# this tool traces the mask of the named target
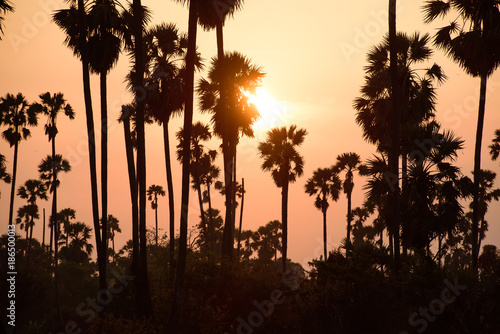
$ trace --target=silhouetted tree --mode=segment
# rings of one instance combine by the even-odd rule
[[[218,58],[213,58],[208,74],[208,79],[201,79],[198,85],[197,90],[200,100],[200,108],[202,112],[210,112],[212,115],[213,133],[222,139],[222,146],[224,166],[224,183],[226,191],[226,214],[224,230],[223,255],[232,260],[234,239],[233,195],[234,189],[234,168],[236,156],[236,149],[240,134],[253,137],[253,130],[251,126],[259,115],[256,105],[248,103],[249,96],[245,95],[245,91],[253,92],[258,86],[264,74],[260,67],[251,64],[249,59],[237,52],[225,54],[223,62]],[[222,89],[225,89],[226,101],[222,100]]]
[[[499,3],[495,1],[480,1],[470,2],[462,0],[454,0],[442,1],[432,0],[427,2],[423,8],[425,16],[424,21],[430,23],[439,17],[443,17],[452,11],[455,18],[450,24],[439,29],[435,36],[434,44],[440,48],[468,74],[474,77],[480,77],[480,94],[474,158],[473,216],[472,223],[472,264],[473,270],[477,270],[477,260],[479,252],[478,243],[478,224],[480,219],[479,210],[479,196],[481,161],[481,151],[484,122],[487,80],[500,63],[500,57],[498,57],[498,47],[500,40],[500,22]]]
[[[30,107],[24,96],[20,92],[15,96],[12,94],[8,94],[0,99],[0,125],[6,125],[8,128],[2,132],[2,137],[9,142],[10,147],[14,146],[14,153],[10,202],[8,225],[12,224],[15,193],[15,187],[17,172],[17,168],[19,144],[22,139],[27,139],[30,135],[30,131],[27,126],[36,126],[38,122],[36,110]]]
[[[151,201],[151,206],[154,211],[155,209],[155,241],[157,247],[158,245],[158,218],[157,214],[158,206],[158,195],[163,196],[166,194],[162,186],[152,184],[148,189],[147,192],[148,200]]]
[[[283,243],[282,247],[283,261],[282,267],[284,275],[286,271],[288,220],[288,195],[289,183],[295,182],[297,177],[300,177],[303,173],[304,160],[296,148],[302,144],[307,133],[305,129],[297,129],[296,125],[291,125],[288,129],[285,127],[271,129],[267,133],[267,138],[265,142],[260,142],[258,147],[260,154],[264,161],[261,167],[263,170],[271,172],[273,180],[278,188],[282,188],[282,215]]]
[[[497,160],[500,154],[500,129],[496,129],[498,130],[495,130],[495,137],[492,141],[492,143],[489,147],[490,149],[490,153],[492,160]]]
[[[317,209],[321,210],[323,217],[323,232],[324,254],[324,260],[326,261],[328,257],[327,246],[327,221],[326,216],[329,205],[328,200],[330,199],[334,201],[338,200],[340,191],[342,187],[341,181],[338,175],[338,170],[334,168],[319,168],[313,172],[313,176],[309,178],[305,185],[305,192],[310,196],[317,195],[314,204]]]
[[[0,154],[0,180],[5,181],[3,182],[10,183],[11,181],[11,176],[7,171],[6,160],[4,155]],[[1,196],[1,192],[0,194]]]
[[[4,15],[8,13],[6,12],[14,12],[14,8],[10,3],[10,1],[6,0],[0,0],[0,40],[2,40],[3,29],[3,25]]]

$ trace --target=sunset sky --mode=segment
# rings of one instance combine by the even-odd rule
[[[304,184],[316,168],[332,166],[338,154],[354,151],[365,160],[375,152],[375,147],[363,141],[361,128],[355,124],[355,113],[352,104],[364,82],[363,68],[366,64],[366,54],[373,45],[379,43],[387,30],[387,1],[360,0],[355,2],[260,0],[247,0],[243,7],[225,26],[225,50],[242,52],[267,73],[261,87],[269,94],[264,112],[268,121],[260,123],[253,138],[242,138],[238,147],[238,179],[244,176],[246,189],[243,228],[254,230],[272,220],[281,218],[281,191],[275,186],[269,173],[261,171],[257,146],[270,127],[294,124],[308,130],[304,145],[299,149],[305,159],[304,175],[290,186],[289,205],[289,258],[304,265],[322,254],[322,215],[314,206],[314,199],[304,193]],[[29,102],[37,101],[41,92],[62,92],[75,111],[76,117],[71,121],[61,115],[58,122],[57,151],[70,161],[73,171],[60,177],[58,210],[68,207],[76,209],[77,219],[92,227],[87,137],[82,84],[81,63],[63,43],[65,36],[50,19],[53,10],[68,7],[63,0],[14,1],[16,12],[6,15],[3,39],[0,43],[0,95],[23,93]],[[108,88],[109,114],[109,213],[118,218],[123,232],[117,238],[117,249],[131,238],[130,201],[123,130],[117,120],[121,105],[132,102],[132,95],[126,91],[124,79],[130,66],[128,55],[123,54],[117,66],[109,73]],[[437,118],[444,129],[451,129],[465,140],[465,149],[460,153],[457,163],[465,174],[471,176],[478,103],[479,79],[469,77],[438,50],[432,59],[443,67],[448,79],[438,90]],[[30,178],[38,178],[37,165],[51,150],[43,129],[46,119],[41,115],[38,128],[32,128],[32,137],[20,144],[16,189]],[[489,79],[483,144],[482,167],[500,173],[499,161],[492,163],[488,151],[495,129],[500,128],[500,74],[496,73]],[[158,184],[166,188],[162,133],[158,125],[146,126],[147,185]],[[188,9],[171,1],[143,0],[152,12],[152,24],[175,22],[182,32],[187,32]],[[447,21],[424,26],[419,1],[399,1],[398,30],[410,33],[417,31],[434,33],[436,27],[445,25]],[[328,233],[329,251],[338,246],[345,236],[347,203],[343,193],[338,202],[331,204],[328,213]],[[485,243],[500,245],[500,203],[494,202],[486,218],[490,225]],[[208,69],[210,60],[216,53],[215,31],[203,32],[200,28],[198,36],[199,49]],[[0,221],[6,233],[11,185],[1,182]],[[174,157],[173,165],[177,231],[179,224],[181,169]],[[96,128],[100,120],[98,76],[91,77]],[[355,175],[353,207],[361,206],[364,194],[364,179]],[[168,221],[168,199],[164,197],[159,200],[159,224],[166,233]],[[191,227],[198,223],[199,207],[193,192],[190,199],[189,223]],[[12,172],[13,150],[4,139],[0,141],[0,152],[6,156],[8,171]],[[176,143],[175,135],[182,123],[182,117],[176,117],[170,123],[172,152]],[[154,214],[148,202],[147,227],[154,228]],[[214,207],[224,212],[223,197],[216,193]],[[42,228],[40,220],[35,226],[35,237],[41,240]],[[209,117],[196,111],[194,119],[208,122]],[[220,141],[215,139],[207,145],[212,149],[218,148]],[[50,214],[50,202],[40,201],[41,206]],[[14,208],[24,205],[24,201],[16,196]],[[498,178],[495,186],[500,187]]]

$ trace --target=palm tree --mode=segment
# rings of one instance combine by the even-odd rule
[[[64,234],[60,235],[60,238],[65,240],[65,246],[68,247],[69,245],[69,234],[71,223],[72,225],[71,219],[75,219],[76,217],[76,211],[70,208],[66,208],[57,213],[57,221],[61,223],[62,223],[63,231]],[[56,240],[57,243],[60,240]]]
[[[357,111],[356,121],[363,129],[363,137],[369,142],[377,145],[377,150],[388,156],[389,169],[385,173],[384,179],[389,183],[391,198],[386,205],[391,205],[390,216],[386,218],[392,222],[390,229],[393,240],[389,241],[394,248],[393,255],[395,269],[399,269],[399,235],[400,219],[399,156],[401,152],[401,140],[410,141],[406,137],[408,129],[422,123],[429,122],[434,115],[435,105],[435,90],[433,86],[433,81],[441,82],[446,79],[440,66],[435,64],[423,70],[423,75],[418,74],[419,70],[414,67],[428,61],[433,52],[428,46],[430,36],[416,33],[410,36],[399,32],[392,40],[386,37],[382,43],[374,47],[368,54],[368,65],[366,69],[365,84],[361,90],[362,96],[354,100],[354,107]],[[406,176],[406,152],[403,152],[403,183]],[[392,63],[397,60],[396,68],[392,68]],[[404,129],[403,136],[399,134],[400,128]],[[397,54],[393,60],[392,50]],[[396,77],[391,79],[395,71]],[[396,85],[391,84],[395,80]],[[398,157],[392,157],[397,153]]]
[[[108,232],[108,238],[111,239],[112,245],[113,254],[117,254],[115,252],[115,237],[116,233],[122,233],[121,229],[119,225],[119,220],[115,217],[113,215],[109,214],[107,219],[108,225],[107,224]]]
[[[479,252],[478,243],[479,203],[480,174],[481,166],[481,151],[484,122],[487,80],[500,63],[500,59],[497,55],[500,38],[499,28],[500,20],[499,5],[498,1],[477,1],[473,2],[462,0],[451,0],[445,1],[429,0],[423,8],[426,23],[432,22],[439,17],[444,17],[453,9],[457,18],[448,25],[439,29],[435,36],[434,44],[444,50],[448,56],[462,67],[466,73],[475,77],[480,77],[480,95],[476,136],[474,160],[473,214],[472,225],[472,269],[477,272],[477,260]]]
[[[147,192],[148,200],[151,201],[151,206],[154,211],[155,209],[155,238],[156,246],[158,246],[158,219],[157,215],[158,205],[158,195],[163,196],[166,194],[162,186],[152,184],[148,189]]]
[[[224,181],[226,192],[226,214],[224,230],[223,255],[232,260],[234,233],[233,201],[234,203],[234,170],[236,155],[236,148],[241,134],[253,138],[253,131],[251,126],[259,115],[256,105],[248,103],[249,96],[244,95],[246,91],[254,92],[264,75],[260,67],[251,64],[249,59],[237,52],[225,54],[223,62],[218,58],[213,58],[207,79],[201,79],[198,84],[197,91],[200,98],[200,108],[202,112],[208,112],[212,114],[213,133],[222,139],[222,147],[224,166]],[[225,90],[227,100],[223,100],[223,90]]]
[[[271,129],[267,133],[267,138],[265,142],[260,142],[258,147],[260,154],[264,161],[261,167],[263,170],[271,172],[273,180],[278,188],[282,188],[282,225],[283,243],[282,247],[283,261],[282,267],[284,275],[286,270],[288,223],[288,197],[289,183],[295,182],[297,177],[299,177],[303,174],[304,160],[296,148],[300,146],[303,142],[307,133],[305,129],[297,129],[296,125],[291,125],[288,129],[285,127]]]
[[[14,146],[14,152],[11,193],[8,224],[12,225],[13,212],[15,195],[15,187],[17,172],[17,167],[19,143],[23,139],[27,139],[30,135],[30,131],[27,126],[36,126],[38,122],[36,110],[29,107],[29,105],[24,96],[20,92],[15,96],[12,94],[8,94],[0,99],[0,125],[6,125],[8,128],[2,132],[2,137],[9,142],[10,147]]]
[[[313,172],[313,176],[309,178],[305,185],[305,192],[310,196],[317,195],[315,202],[315,207],[321,211],[323,215],[323,231],[324,253],[324,260],[327,261],[327,222],[326,220],[327,210],[329,206],[328,200],[332,198],[333,202],[338,200],[340,191],[342,187],[341,181],[338,175],[338,170],[335,168],[319,168]]]
[[[47,193],[47,189],[45,185],[41,180],[30,179],[25,182],[23,186],[19,187],[17,194],[20,197],[27,200],[28,204],[34,207],[37,207],[36,211],[38,211],[37,203],[37,198],[48,200]],[[29,259],[30,248],[32,237],[33,232],[34,220],[35,216],[31,216],[32,220],[30,222],[30,231],[29,238],[27,238],[27,253]]]
[[[180,113],[184,105],[184,97],[182,92],[183,74],[179,61],[184,62],[186,50],[187,40],[186,36],[180,34],[178,30],[174,24],[161,24],[153,27],[146,32],[145,37],[146,50],[147,54],[146,69],[147,90],[146,109],[147,114],[154,118],[163,129],[163,135],[167,185],[169,203],[170,257],[170,264],[173,269],[174,255],[175,212],[174,205],[174,196],[170,153],[169,130],[169,121],[175,115]]]
[[[101,247],[102,261],[102,268],[101,272],[105,275],[106,271],[107,254],[107,223],[108,175],[108,140],[107,91],[107,74],[114,66],[117,62],[122,48],[123,39],[126,29],[125,21],[118,11],[117,7],[121,7],[120,3],[115,0],[93,0],[89,12],[89,30],[88,45],[89,63],[91,72],[98,73],[100,77],[101,133],[101,216],[102,234],[101,238],[102,244],[96,247]]]
[[[257,231],[251,236],[252,241],[251,244],[251,248],[257,252],[258,258],[264,261],[270,261],[274,258],[275,262],[277,259],[277,253],[278,251],[282,252],[283,251],[280,245],[280,240],[282,239],[282,235],[279,231],[282,227],[280,222],[278,220],[274,220],[269,222],[264,226],[259,227]]]
[[[3,15],[10,11],[10,12],[14,12],[14,8],[10,3],[10,1],[6,0],[0,0],[0,40],[2,40],[3,28],[3,22],[4,18]]]
[[[495,132],[495,137],[492,142],[493,143],[489,146],[490,150],[490,153],[492,160],[497,160],[500,154],[500,129],[497,129]]]
[[[57,187],[59,186],[60,182],[56,175],[61,172],[69,172],[71,168],[69,161],[65,159],[59,154],[53,156],[49,155],[39,164],[38,169],[40,175],[40,179],[45,182],[45,184],[49,190],[53,195],[52,214],[50,219],[54,230],[53,236],[54,244],[54,273],[56,300],[56,305],[61,324],[64,325],[64,320],[61,312],[59,299],[58,272],[58,243],[59,237],[58,230],[59,232],[58,222],[56,214],[56,201],[57,199],[55,195]],[[53,127],[51,131],[54,131],[55,127]]]
[[[93,111],[90,83],[90,77],[88,41],[89,32],[88,17],[84,0],[72,0],[70,3],[70,8],[57,11],[53,16],[53,21],[65,32],[66,36],[65,43],[81,61],[82,65],[82,71],[84,98],[86,117],[86,123],[88,139],[89,159],[93,225],[95,231],[99,231],[99,219],[98,196],[96,159],[95,133]],[[98,263],[104,263],[103,253],[101,255],[101,237],[100,233],[95,233],[97,251]],[[100,283],[100,289],[106,289],[105,273],[102,272],[102,264],[99,268]]]
[[[178,320],[181,313],[182,304],[183,286],[186,266],[187,246],[188,213],[189,201],[190,156],[190,144],[192,128],[193,112],[194,77],[196,58],[196,49],[198,10],[199,0],[189,0],[189,7],[188,30],[188,45],[186,57],[186,69],[183,87],[185,108],[183,125],[185,142],[184,143],[184,153],[182,167],[182,179],[181,212],[180,223],[179,246],[177,268],[171,312],[169,318],[169,326],[174,333],[178,332]],[[141,2],[138,0],[134,0],[134,2]]]
[[[347,197],[348,204],[347,211],[347,231],[346,246],[349,247],[351,243],[350,235],[351,231],[352,214],[351,210],[352,204],[352,193],[354,185],[354,180],[353,182],[354,174],[353,176],[354,171],[359,171],[359,167],[361,166],[360,156],[352,151],[348,153],[344,153],[337,156],[337,162],[333,168],[339,171],[345,171],[345,177],[342,188]]]
[[[68,246],[64,246],[61,250],[61,254],[64,259],[75,262],[80,264],[84,264],[89,262],[90,256],[92,252],[93,246],[88,241],[91,236],[91,228],[85,224],[81,222],[77,222],[75,223],[71,223],[68,228],[68,233],[70,241]]]

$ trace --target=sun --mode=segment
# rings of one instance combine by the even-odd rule
[[[283,125],[287,118],[288,111],[284,104],[276,101],[264,88],[260,87],[256,89],[255,95],[248,92],[244,93],[249,97],[249,103],[254,104],[257,108],[260,114],[260,116],[257,120],[251,127],[256,131],[263,130],[267,130],[271,128]]]

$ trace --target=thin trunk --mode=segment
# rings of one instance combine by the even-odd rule
[[[241,204],[240,211],[240,215],[239,228],[238,237],[237,256],[238,262],[240,259],[240,253],[241,243],[242,223],[243,216],[244,196],[245,192],[244,187],[244,178],[242,178],[242,185],[241,183],[242,191]]]
[[[442,249],[442,240],[443,238],[440,234],[438,237],[438,267],[441,267],[441,259],[442,255],[441,257]]]
[[[324,261],[327,261],[327,222],[326,217],[327,219],[327,211],[325,208],[322,210],[323,216],[323,234],[324,252]]]
[[[484,239],[484,234],[485,224],[484,215],[482,219],[481,217],[481,222],[479,230],[478,245],[477,244],[478,256],[481,249],[481,245],[483,237]]]
[[[236,199],[237,191],[236,187],[237,181],[236,182],[237,177],[236,172],[236,142],[233,146],[232,150],[233,166],[233,173],[232,184],[233,188],[232,199],[232,217],[233,221],[232,232],[233,233],[232,238],[233,244],[234,246],[234,242],[235,234],[234,236],[235,231],[236,211]]]
[[[158,219],[157,210],[158,208],[157,197],[155,194],[155,243],[157,247],[158,245]]]
[[[476,137],[474,160],[474,172],[473,179],[474,177],[473,194],[473,209],[472,232],[472,268],[475,273],[477,273],[477,265],[479,250],[478,234],[479,212],[479,188],[481,176],[481,152],[483,129],[484,125],[485,109],[487,78],[484,74],[481,78],[480,97]]]
[[[58,252],[59,230],[59,224],[57,218],[57,172],[55,160],[56,153],[55,144],[55,136],[52,139],[52,181],[53,193],[52,212],[52,216],[54,227],[54,278],[55,288],[56,306],[60,322],[63,327],[65,322],[63,317],[60,304],[59,291],[58,258]],[[55,124],[55,118],[56,117],[52,116],[52,124]]]
[[[402,154],[402,187],[404,190],[408,177],[408,157],[406,154]],[[405,243],[404,238],[401,242],[402,250],[403,257],[406,257],[408,253],[406,242]],[[401,222],[402,232],[402,236],[406,235],[404,229],[405,225],[405,221]],[[404,212],[405,212],[405,207],[403,207],[407,204],[403,202],[402,201],[400,205],[400,206],[404,206],[399,208]],[[403,214],[402,217],[402,221],[403,219],[404,221],[405,217]]]
[[[143,48],[143,29],[142,25],[143,11],[141,0],[134,0],[132,5],[133,9],[133,26],[135,66],[136,79],[135,84],[136,121],[137,141],[137,177],[139,201],[139,232],[140,254],[140,279],[143,301],[141,312],[143,316],[152,317],[153,313],[148,276],[147,255],[146,220],[146,207],[147,203],[146,190],[146,162],[145,139],[145,102],[142,96],[140,87],[143,87],[143,83],[145,67]]]
[[[43,224],[42,241],[42,249],[46,250],[45,249],[45,233],[46,225],[45,212],[45,208],[43,208]]]
[[[214,228],[213,217],[212,205],[211,202],[210,183],[207,183],[207,193],[209,209],[209,222],[210,226],[209,227],[211,232]],[[213,252],[215,251],[215,240],[213,237],[213,235],[211,235],[210,238],[210,251]]]
[[[108,121],[107,110],[107,76],[105,72],[100,74],[101,111],[101,186],[102,190],[101,194],[102,208],[102,217],[101,222],[102,228],[101,232],[102,250],[101,249],[102,257],[102,269],[99,271],[102,272],[102,276],[101,280],[106,284],[106,270],[108,259],[107,253],[108,249],[107,224],[108,213],[107,210],[108,188],[108,145],[108,136],[107,125]],[[98,230],[94,232],[98,234]]]
[[[396,0],[389,0],[389,34],[390,56],[390,69],[392,101],[392,112],[391,133],[392,145],[390,157],[390,169],[393,177],[398,181],[399,175],[400,136],[400,124],[401,116],[399,108],[399,95],[397,65],[396,34]],[[391,212],[392,214],[391,220],[392,226],[394,254],[393,262],[394,266],[394,273],[398,274],[400,266],[400,243],[399,239],[400,215],[399,192],[399,180],[393,189],[391,199],[392,208]]]
[[[133,149],[131,140],[130,121],[130,112],[123,120],[125,141],[127,161],[131,199],[132,211],[132,245],[133,243],[132,255],[131,272],[136,278],[134,281],[134,286],[136,302],[140,310],[141,300],[141,291],[139,274],[140,276],[140,265],[139,256],[140,252],[139,235],[138,212],[138,194]]]
[[[31,248],[31,244],[33,236],[33,233],[34,221],[32,216],[30,226],[30,230],[28,242],[27,257],[27,266],[29,267],[30,254]]]
[[[230,150],[227,139],[223,139],[223,150],[224,172],[225,194],[225,203],[226,209],[224,227],[223,231],[222,252],[223,257],[230,261],[232,260],[233,246],[233,233],[232,229],[233,225],[232,212],[232,194],[233,190],[232,181],[232,174],[233,170],[232,165],[233,160],[231,158]]]
[[[282,258],[282,265],[283,275],[286,273],[287,259],[288,225],[287,209],[288,205],[288,192],[289,184],[288,179],[284,184],[282,190],[282,214],[281,212],[282,218],[282,241],[283,245]],[[287,179],[288,177],[288,171],[287,173]]]
[[[15,192],[15,186],[17,174],[17,169],[18,151],[19,141],[15,142],[14,149],[13,170],[12,177],[10,205],[9,212],[9,225],[12,225],[13,213],[14,206]]]
[[[174,197],[173,184],[170,154],[169,134],[168,127],[168,122],[163,122],[164,151],[165,155],[166,174],[167,180],[167,184],[169,204],[169,219],[170,247],[170,268],[173,269],[174,262],[175,242],[175,220]]]
[[[52,261],[53,248],[54,230],[53,225],[52,218],[51,216],[49,220],[50,230],[50,247],[49,245],[50,253],[50,260]]]
[[[352,191],[349,191],[347,195],[347,199],[348,203],[347,208],[347,231],[346,248],[346,256],[349,252],[350,254],[351,246],[351,241],[350,236],[351,232],[352,212],[351,207],[352,209]]]
[[[85,11],[84,0],[78,0],[78,22],[80,38],[79,42],[79,46],[82,65],[84,97],[86,116],[86,122],[88,138],[89,160],[91,184],[92,212],[94,231],[99,231],[98,193],[97,180],[95,134],[90,84],[89,63],[85,35],[87,37],[85,19],[86,14]],[[101,240],[101,233],[95,233],[97,255],[97,259],[99,263],[105,260],[100,250]],[[106,289],[107,287],[105,281],[100,279],[99,284],[99,289]],[[99,276],[104,275],[99,267]]]
[[[182,311],[182,302],[184,279],[186,266],[187,244],[188,211],[189,207],[190,177],[190,152],[193,114],[194,73],[195,69],[194,66],[196,55],[196,41],[197,29],[198,7],[198,0],[191,0],[189,6],[188,39],[188,48],[186,58],[185,91],[184,136],[185,140],[183,149],[182,178],[181,216],[180,223],[179,249],[178,254],[177,271],[175,283],[173,301],[169,321],[169,329],[174,333],[179,332],[179,321]]]

